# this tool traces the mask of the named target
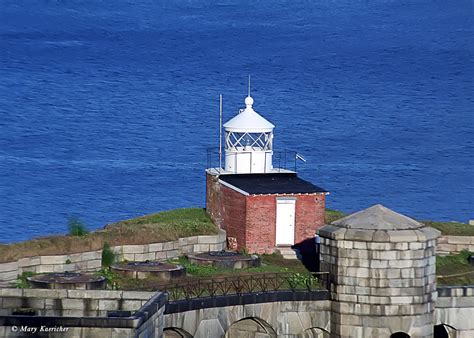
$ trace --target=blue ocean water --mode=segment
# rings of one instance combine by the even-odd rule
[[[65,0],[21,1],[3,0],[0,5],[0,228],[0,243],[66,232],[67,215],[76,215],[93,229],[126,218],[177,207],[204,206],[205,188],[206,147],[218,146],[218,94],[224,94],[224,119],[229,119],[243,106],[248,74],[252,75],[254,108],[275,124],[275,149],[295,149],[309,161],[297,165],[301,176],[331,191],[326,204],[331,208],[354,211],[379,203],[416,218],[465,221],[474,218],[473,136],[474,132],[473,1],[431,1],[425,0],[367,1],[229,1],[160,1],[152,0],[85,1]]]

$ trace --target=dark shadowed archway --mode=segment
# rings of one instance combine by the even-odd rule
[[[225,338],[236,338],[245,337],[252,338],[256,337],[261,338],[275,338],[277,337],[276,333],[272,327],[268,323],[263,320],[259,318],[253,317],[248,317],[250,318],[245,318],[234,323],[230,326],[225,335]]]
[[[173,327],[171,328],[165,328],[163,331],[163,337],[166,338],[192,338],[192,335],[190,334],[186,331],[182,329]]]
[[[320,328],[313,327],[315,328],[310,328],[305,330],[303,333],[303,338],[329,338],[330,336],[328,332],[327,331]]]
[[[400,332],[395,332],[397,333],[393,333],[390,337],[391,338],[410,338],[410,335],[406,334],[408,333]]]
[[[456,329],[451,326],[444,324],[434,325],[434,333],[433,337],[436,338],[455,338],[456,336]]]

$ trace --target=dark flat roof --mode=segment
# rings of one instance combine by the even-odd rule
[[[250,194],[291,194],[322,193],[326,193],[326,190],[298,177],[296,173],[271,173],[267,174],[240,174],[220,175],[219,179],[233,186]]]

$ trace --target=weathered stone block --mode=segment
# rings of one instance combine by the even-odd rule
[[[40,273],[47,273],[54,272],[54,265],[49,265],[43,264],[39,266],[38,271]]]
[[[373,230],[366,230],[352,229],[348,229],[345,233],[344,237],[346,240],[370,242],[373,240],[373,236],[374,232]]]
[[[137,262],[140,262],[145,260],[145,255],[142,253],[136,253],[134,254],[134,258],[133,260]]]
[[[162,251],[163,249],[163,243],[153,243],[148,245],[149,252],[153,252]]]
[[[386,269],[388,266],[389,265],[389,261],[385,260],[370,260],[370,267],[374,269]]]
[[[219,242],[219,240],[218,236],[212,235],[201,235],[199,236],[198,237],[198,244],[214,244],[218,242]]]
[[[386,232],[388,234],[390,238],[390,242],[394,243],[399,242],[403,242],[410,243],[418,241],[417,233],[413,230],[390,230]]]
[[[48,298],[63,298],[67,297],[67,290],[63,289],[24,289],[23,294],[24,297]]]
[[[409,242],[409,250],[418,250],[426,248],[426,243],[414,242]]]
[[[41,264],[44,265],[64,264],[68,258],[68,256],[66,255],[56,255],[54,256],[41,256],[40,259]]]
[[[198,236],[190,236],[192,237],[187,237],[188,246],[190,244],[198,244]]]
[[[92,261],[87,261],[87,265],[86,266],[88,270],[100,269],[101,267],[101,260],[90,260]]]
[[[107,311],[108,310],[117,310],[118,308],[118,304],[119,304],[117,300],[107,299],[99,299],[99,309]]]
[[[9,309],[22,307],[22,298],[18,297],[4,297],[2,301],[2,308]]]
[[[194,252],[209,252],[209,244],[195,244],[194,247]]]
[[[471,237],[465,236],[455,236],[449,235],[451,236],[446,236],[449,244],[470,244],[471,242]]]
[[[133,291],[123,291],[122,297],[123,299],[136,300],[149,300],[154,294],[155,296],[155,292],[134,291]]]
[[[82,253],[82,257],[81,259],[82,261],[86,261],[98,259],[101,259],[101,251],[92,251],[88,252]]]
[[[385,242],[385,243],[390,241],[390,237],[386,231],[378,230],[380,231],[375,231],[373,234],[373,242]]]
[[[166,251],[166,255],[167,259],[179,257],[180,256],[180,252],[177,250],[168,250],[170,251]]]
[[[388,261],[388,266],[392,268],[409,268],[413,267],[413,261],[409,260],[392,260]]]
[[[67,298],[61,300],[62,309],[65,310],[79,310],[83,311],[85,307],[85,304],[83,300],[81,299],[71,299]]]
[[[0,271],[4,272],[9,271],[17,271],[18,269],[18,262],[14,261],[16,262],[2,263],[0,265]]]
[[[0,297],[21,297],[23,294],[24,289],[10,288],[0,288]]]
[[[172,250],[175,248],[174,244],[175,243],[171,241],[169,242],[164,242],[163,245],[163,251],[167,251]]]
[[[167,257],[166,252],[164,251],[157,251],[155,257],[155,259],[159,261],[161,260],[165,260]]]
[[[143,254],[144,252],[144,246],[142,245],[124,245],[123,248],[123,253],[126,254]]]

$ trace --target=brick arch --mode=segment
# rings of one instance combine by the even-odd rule
[[[250,337],[255,337],[276,338],[277,336],[275,331],[272,326],[262,319],[257,317],[246,317],[235,322],[228,327],[225,334],[225,338],[229,338],[240,337],[242,332],[245,332]]]
[[[329,338],[330,336],[329,332],[321,328],[317,327],[313,327],[305,330],[304,331],[301,335],[304,338]]]
[[[192,338],[193,336],[189,333],[181,328],[169,327],[170,328],[165,328],[163,331],[163,338]]]

